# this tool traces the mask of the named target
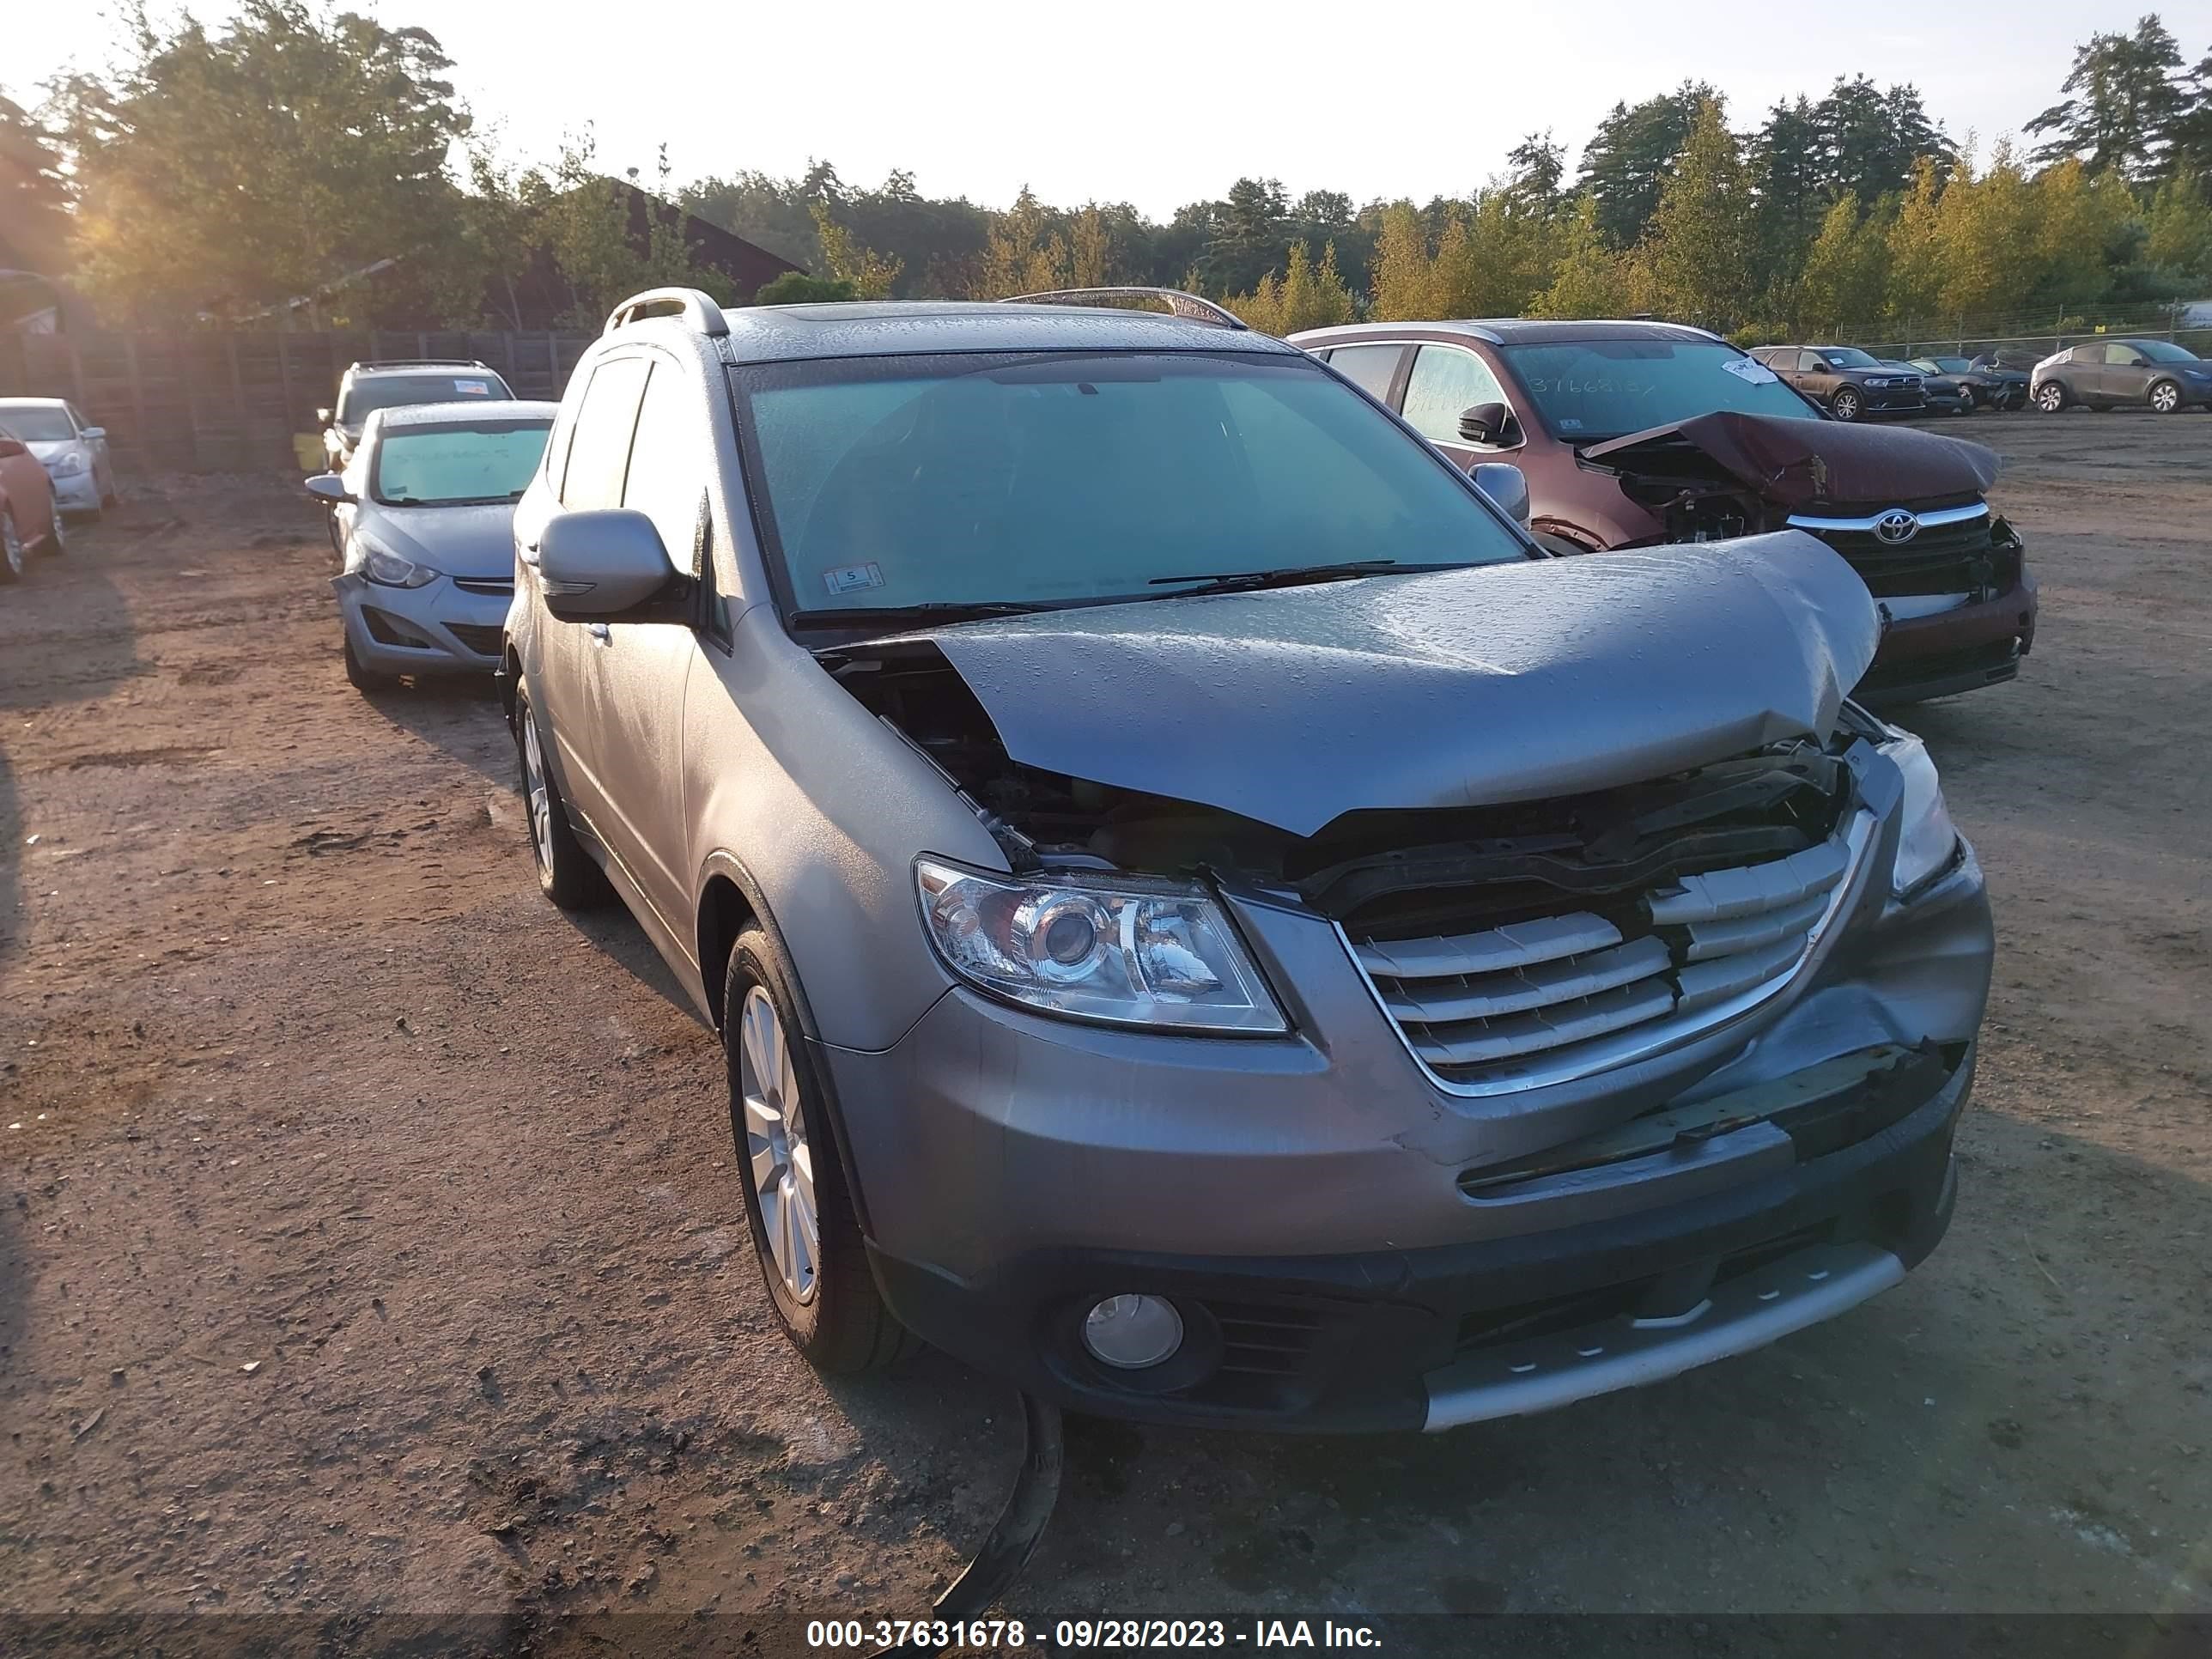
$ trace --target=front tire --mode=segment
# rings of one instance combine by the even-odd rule
[[[542,892],[559,908],[573,912],[600,908],[614,896],[604,871],[592,860],[576,837],[546,756],[550,734],[543,734],[527,696],[517,690],[514,724],[521,787],[528,817],[531,848]]]
[[[2050,380],[2034,390],[2031,399],[2039,411],[2046,414],[2056,414],[2064,411],[2069,400],[2063,384]]]
[[[345,675],[349,685],[366,695],[391,690],[398,684],[398,678],[369,670],[361,660],[355,649],[351,637],[349,634],[343,639],[343,660]]]
[[[69,550],[64,514],[57,503],[52,507],[49,530],[44,544],[43,552],[48,556],[58,557],[65,556]]]
[[[814,1368],[827,1374],[850,1375],[886,1369],[919,1345],[885,1307],[868,1265],[846,1176],[828,1121],[825,1089],[814,1050],[802,1037],[794,995],[766,933],[754,927],[742,932],[732,952],[724,985],[724,1038],[738,1171],[757,1261],[772,1306],[787,1338]]]
[[[24,545],[11,513],[0,513],[0,585],[11,585],[20,580],[25,573],[26,554]]]
[[[1834,393],[1831,402],[1831,411],[1838,421],[1849,422],[1857,421],[1863,413],[1863,399],[1856,389],[1846,386]]]
[[[2151,410],[2160,414],[2178,413],[2183,404],[2182,390],[2178,383],[2170,380],[2160,380],[2149,389],[2148,401]]]

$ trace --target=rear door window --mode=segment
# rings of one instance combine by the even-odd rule
[[[1460,416],[1470,407],[1487,403],[1510,404],[1500,383],[1487,365],[1469,351],[1449,346],[1423,345],[1418,350],[1407,386],[1403,412],[1406,420],[1431,441],[1457,445],[1464,442],[1459,433]]]
[[[574,510],[616,507],[621,504],[630,448],[649,366],[645,359],[629,356],[602,362],[594,372],[577,414],[561,497],[563,507]]]
[[[1382,402],[1389,404],[1393,383],[1405,348],[1398,343],[1338,346],[1327,357],[1330,366]]]

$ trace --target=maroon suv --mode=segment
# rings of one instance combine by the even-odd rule
[[[1984,498],[1998,466],[1987,447],[1930,433],[1837,422],[1752,357],[1702,330],[1650,322],[1505,320],[1373,324],[1305,331],[1291,338],[1373,395],[1462,465],[1499,460],[1517,464],[1528,481],[1532,531],[1559,554],[1712,540],[1796,526],[1826,540],[1861,574],[1888,618],[1881,648],[1856,693],[1865,702],[1897,705],[2012,679],[2033,639],[2038,600],[2020,538]]]

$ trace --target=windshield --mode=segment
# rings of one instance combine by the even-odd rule
[[[2201,361],[2197,355],[2171,342],[2154,340],[2142,340],[2129,342],[2150,360],[2163,362],[2194,362]]]
[[[1498,562],[1525,557],[1524,547],[1451,467],[1330,374],[1304,358],[1125,353],[845,359],[757,366],[736,373],[748,466],[797,613],[813,615],[930,605],[1051,605],[1164,597],[1158,579],[1382,560],[1407,566]]]
[[[480,399],[511,400],[511,395],[497,378],[488,372],[371,376],[356,380],[346,392],[336,414],[340,425],[360,426],[374,410],[434,403],[468,401]]]
[[[1844,347],[1821,348],[1821,356],[1832,368],[1877,368],[1882,367],[1880,362],[1861,349]]]
[[[1938,371],[1944,374],[1962,374],[1972,371],[1972,366],[1966,359],[1958,357],[1944,357],[1923,360],[1932,363]]]
[[[407,506],[448,506],[511,501],[520,496],[538,466],[548,439],[550,422],[489,422],[479,424],[442,424],[386,431],[376,452],[370,493],[381,504]]]
[[[1762,364],[1723,343],[1707,341],[1656,339],[1591,339],[1508,346],[1503,350],[1552,434],[1571,444],[1585,445],[1721,410],[1795,418],[1817,418],[1817,411]]]
[[[0,424],[25,443],[70,441],[78,434],[64,410],[48,406],[0,404]]]

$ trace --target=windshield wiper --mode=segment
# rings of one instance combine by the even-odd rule
[[[946,622],[1030,614],[1054,608],[1049,605],[1007,601],[930,601],[902,605],[802,610],[791,613],[790,623],[793,627],[823,629],[866,626],[911,621]]]
[[[1462,568],[1457,563],[1404,565],[1394,559],[1383,558],[1228,573],[1203,573],[1152,578],[1148,586],[1193,583],[1181,591],[1188,594],[1229,592],[1352,579],[1387,571],[1410,573]]]

